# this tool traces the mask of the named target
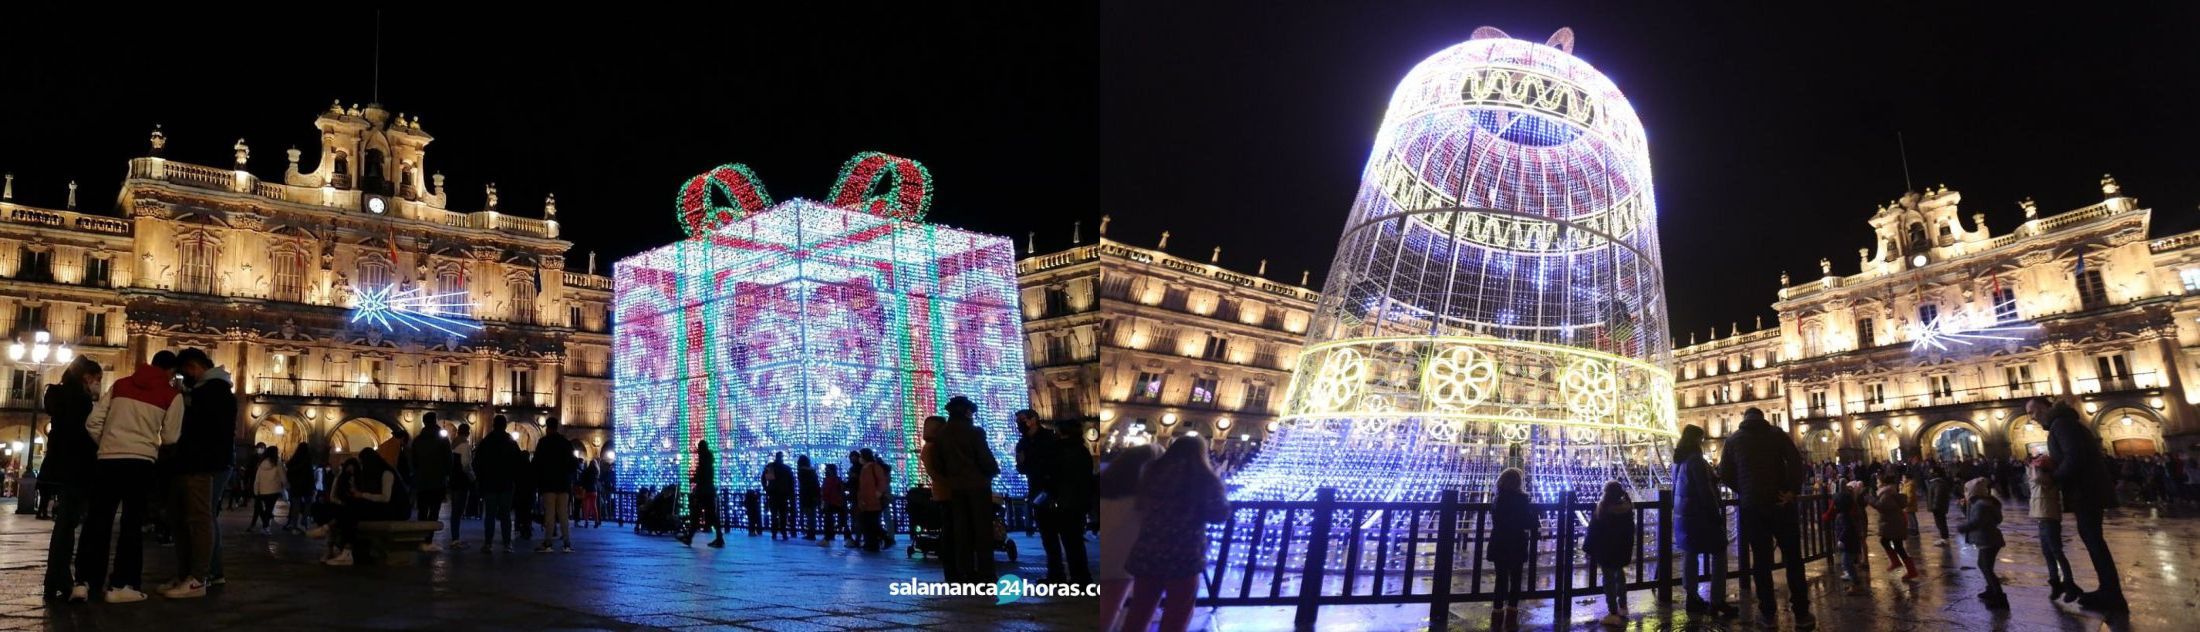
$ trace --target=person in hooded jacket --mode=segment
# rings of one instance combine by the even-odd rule
[[[2002,503],[1993,496],[1990,480],[1982,477],[1973,479],[1965,484],[1964,519],[1958,527],[1968,541],[1976,546],[1976,564],[1987,585],[1987,590],[1979,595],[1982,602],[1995,609],[2007,609],[2008,603],[1999,578],[1994,571],[1997,555],[2006,543],[2000,529],[2003,516]]]
[[[156,474],[155,464],[161,446],[176,444],[183,430],[184,399],[169,383],[177,362],[174,352],[164,351],[155,354],[149,364],[139,365],[130,376],[116,382],[94,408],[84,427],[98,446],[98,460],[93,473],[92,505],[87,512],[76,557],[78,586],[72,588],[71,600],[83,601],[87,583],[104,581],[106,603],[140,602],[148,597],[141,589],[143,539],[137,536],[143,524],[147,498]],[[113,538],[118,507],[120,511],[119,531],[129,537]],[[111,539],[116,547],[110,572],[108,552]]]
[[[188,390],[180,437],[174,457],[169,498],[183,536],[177,540],[178,578],[163,587],[160,594],[173,599],[204,597],[208,587],[221,581],[220,554],[220,535],[216,517],[220,505],[219,491],[225,488],[234,455],[237,404],[229,372],[215,365],[206,351],[189,347],[176,356]]]
[[[100,366],[88,357],[78,356],[64,371],[60,382],[48,386],[43,397],[44,409],[50,419],[46,456],[39,473],[40,486],[54,491],[41,494],[42,498],[58,497],[50,514],[54,524],[50,535],[43,596],[52,600],[65,599],[84,600],[88,595],[73,595],[75,587],[81,585],[72,575],[77,532],[83,523],[99,447],[86,429],[86,422],[96,404],[103,377]]]
[[[1703,427],[1688,425],[1683,428],[1673,456],[1673,499],[1677,524],[1675,545],[1687,554],[1681,564],[1686,596],[1686,611],[1690,613],[1712,613],[1722,616],[1732,616],[1736,610],[1727,604],[1725,571],[1728,539],[1724,512],[1711,468],[1703,455],[1701,447],[1705,439]],[[1709,603],[1697,595],[1696,586],[1700,580],[1709,582]],[[1707,557],[1711,562],[1707,569],[1702,563]]]
[[[1602,587],[1606,598],[1607,614],[1600,622],[1608,626],[1623,626],[1627,616],[1625,592],[1625,566],[1633,561],[1636,530],[1635,508],[1622,483],[1615,481],[1607,481],[1583,539],[1582,548],[1588,561],[1600,571]]]

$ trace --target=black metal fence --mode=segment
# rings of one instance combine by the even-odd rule
[[[1211,565],[1204,578],[1203,606],[1294,606],[1298,628],[1314,627],[1321,606],[1344,605],[1428,604],[1430,630],[1445,629],[1451,603],[1495,601],[1495,567],[1483,562],[1483,547],[1489,536],[1491,502],[1460,502],[1458,491],[1445,491],[1436,502],[1337,502],[1333,489],[1321,489],[1313,501],[1253,501],[1234,503],[1230,519],[1212,529]],[[1570,619],[1571,596],[1601,594],[1600,576],[1578,551],[1595,506],[1593,495],[1585,503],[1568,490],[1556,502],[1532,504],[1541,524],[1524,575],[1522,600],[1552,599],[1558,621]],[[1672,538],[1671,492],[1661,490],[1658,500],[1635,504],[1634,561],[1626,570],[1627,590],[1656,589],[1660,601],[1669,601],[1679,576]],[[1808,494],[1797,499],[1803,560],[1781,560],[1774,566],[1833,558],[1833,533],[1817,520],[1829,497]],[[1748,572],[1748,556],[1738,554],[1739,538],[1729,537],[1731,569],[1714,569],[1706,575],[1738,577]],[[1734,500],[1724,501],[1731,531]]]
[[[760,527],[768,527],[773,512],[769,502],[759,502],[759,515],[752,516],[744,505],[746,490],[719,489],[716,509],[720,524],[729,529],[747,529],[753,521],[760,521]],[[599,500],[604,519],[625,524],[637,524],[640,513],[638,491],[618,491],[606,494]],[[1027,502],[1022,499],[1004,498],[1000,517],[1007,530],[1013,532],[1036,533],[1037,526]],[[903,494],[888,497],[882,519],[887,533],[910,533],[915,528],[908,516],[908,495]],[[791,518],[800,527],[802,516],[798,508]],[[684,503],[688,492],[680,492],[681,499]],[[821,510],[819,520],[825,519]],[[682,514],[680,518],[684,520],[689,516]]]

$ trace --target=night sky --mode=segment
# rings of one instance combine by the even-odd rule
[[[1910,178],[1917,188],[1944,184],[1964,195],[1963,216],[1984,211],[1994,235],[2010,232],[2023,217],[2015,201],[2031,195],[2045,214],[2095,203],[2104,171],[2154,212],[2156,236],[2200,227],[2200,129],[2190,112],[2200,100],[2200,50],[2190,39],[2200,14],[2190,2],[2162,9],[2113,10],[2100,3],[2052,3],[2052,12],[1996,3],[1992,12],[1956,14],[1904,8],[1796,14],[1755,6],[1677,12],[1664,3],[1492,5],[1447,1],[1403,3],[1300,2],[1221,7],[1195,2],[1109,3],[1102,13],[1100,114],[1103,209],[1113,217],[1109,238],[1150,247],[1167,228],[1172,252],[1202,260],[1220,244],[1225,265],[1247,271],[1267,257],[1271,278],[1294,282],[1304,268],[1321,284],[1391,91],[1413,64],[1488,25],[1539,43],[1563,25],[1576,32],[1575,53],[1613,79],[1640,114],[1649,136],[1673,326],[1680,338],[1767,315],[1783,268],[1800,281],[1818,278],[1818,258],[1831,258],[1836,275],[1856,272],[1856,248],[1872,245],[1868,216],[1906,189],[1896,133],[1907,141]]]
[[[583,268],[589,251],[601,252],[600,273],[617,259],[682,237],[673,213],[677,189],[687,178],[724,162],[745,162],[756,170],[774,199],[824,198],[848,156],[875,149],[920,160],[934,176],[933,222],[1015,237],[1020,250],[1032,230],[1043,248],[1066,248],[1073,219],[1095,215],[1096,10],[861,9],[837,5],[812,16],[741,9],[728,2],[723,8],[639,16],[596,8],[559,17],[500,12],[465,17],[410,11],[384,13],[380,98],[387,109],[417,116],[435,140],[428,148],[428,171],[447,175],[452,210],[480,210],[487,181],[498,183],[501,211],[538,218],[544,193],[557,193],[563,238],[576,243],[567,267]],[[0,33],[0,169],[16,173],[17,202],[60,208],[69,178],[80,182],[81,209],[110,214],[129,158],[146,155],[148,131],[163,123],[171,159],[226,167],[239,136],[253,147],[250,170],[265,180],[280,181],[287,147],[298,146],[308,171],[318,154],[313,119],[335,99],[364,105],[374,97],[373,11],[231,11],[164,14],[115,10],[73,13],[10,6]]]

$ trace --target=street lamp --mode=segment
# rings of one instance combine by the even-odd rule
[[[8,347],[8,360],[12,363],[25,367],[40,376],[40,384],[44,381],[43,374],[47,369],[66,365],[75,359],[75,351],[55,340],[49,332],[41,330],[33,333],[32,342],[27,345],[20,339],[13,340]],[[36,480],[32,475],[31,464],[36,461],[38,447],[44,443],[38,440],[38,409],[34,406],[30,433],[33,438],[26,449],[18,448],[11,451],[23,454],[22,465],[23,475],[19,477],[17,514],[35,514],[38,505]]]

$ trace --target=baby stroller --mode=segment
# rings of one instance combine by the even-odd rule
[[[907,557],[939,555],[945,525],[945,507],[931,499],[930,488],[919,486],[910,490],[906,504],[912,528],[911,542],[906,553]],[[993,541],[993,550],[1006,552],[1008,561],[1017,562],[1018,554],[1016,542],[1008,538],[1008,530],[1001,516],[1005,506],[996,498],[994,504],[994,517],[991,533]]]
[[[639,508],[636,526],[637,533],[648,535],[675,535],[681,532],[684,527],[678,513],[677,494],[665,492],[648,497],[645,504]]]

